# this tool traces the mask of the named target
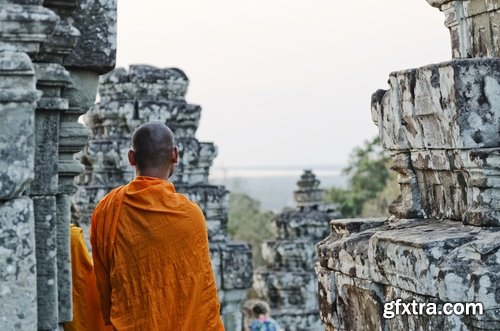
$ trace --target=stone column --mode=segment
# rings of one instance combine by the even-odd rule
[[[180,159],[175,172],[171,179],[178,191],[185,194],[200,205],[206,218],[213,266],[222,309],[221,313],[226,331],[241,330],[243,317],[241,309],[241,305],[251,284],[252,267],[251,262],[251,252],[247,244],[231,241],[227,236],[227,190],[222,186],[215,186],[208,183],[209,170],[218,151],[213,143],[201,142],[194,136],[199,125],[201,106],[186,103],[185,98],[189,81],[183,71],[174,68],[162,69],[144,65],[132,65],[128,72],[120,67],[102,79],[100,87],[101,102],[85,116],[85,122],[92,132],[89,143],[79,157],[85,166],[85,172],[79,179],[79,190],[76,198],[83,215],[83,225],[88,228],[91,215],[95,206],[105,194],[115,187],[125,184],[134,178],[133,168],[129,165],[127,155],[130,145],[131,136],[136,127],[148,121],[158,121],[166,123],[174,132],[179,147]]]
[[[35,245],[35,222],[33,202],[26,194],[30,189],[30,184],[35,177],[37,166],[35,162],[35,133],[38,128],[35,118],[35,108],[41,94],[36,90],[37,77],[32,59],[40,50],[40,46],[54,30],[59,19],[53,12],[41,6],[41,1],[2,1],[0,5],[0,66],[0,148],[0,323],[1,330],[35,330],[37,326],[37,271]]]
[[[58,189],[56,197],[57,205],[58,273],[59,305],[59,322],[71,320],[71,270],[69,262],[70,258],[70,240],[71,202],[72,196],[77,192],[77,187],[74,183],[74,178],[82,173],[84,168],[80,162],[74,158],[75,153],[80,152],[86,144],[89,134],[88,130],[78,122],[79,117],[88,111],[94,105],[100,75],[114,69],[116,54],[116,0],[97,1],[93,0],[86,0],[73,3],[66,2],[61,9],[61,16],[72,22],[79,32],[79,38],[75,40],[76,44],[68,55],[64,57],[62,63],[69,74],[69,83],[62,91],[62,96],[68,101],[68,106],[60,115],[58,131]],[[60,2],[55,1],[56,5],[61,6]]]
[[[68,108],[68,100],[62,97],[62,90],[70,84],[69,72],[62,66],[62,58],[71,51],[80,35],[78,31],[61,18],[54,32],[42,46],[40,51],[35,58],[35,68],[37,79],[37,87],[42,93],[35,114],[35,178],[31,186],[30,195],[34,202],[37,266],[38,326],[39,330],[52,330],[57,328],[58,323],[72,320],[71,305],[71,277],[69,263],[68,244],[63,251],[60,242],[69,243],[69,229],[65,232],[65,236],[58,235],[59,221],[63,219],[65,213],[57,213],[56,195],[58,191],[58,160],[59,126],[60,113]],[[59,305],[60,298],[64,299],[65,304]]]
[[[72,319],[69,247],[70,194],[74,192],[73,177],[81,172],[82,166],[75,160],[72,167],[65,164],[86,143],[81,130],[74,130],[77,117],[90,107],[95,97],[99,74],[111,70],[114,65],[116,26],[116,1],[97,1],[5,0],[0,2],[0,73],[2,77],[0,85],[0,129],[3,133],[0,139],[2,169],[0,173],[0,258],[0,330],[54,330],[60,328],[62,323]],[[91,76],[92,83],[84,84],[72,73],[76,70],[83,70],[83,77]],[[80,94],[86,95],[86,100],[73,97]],[[85,89],[89,84],[93,86],[93,91]]]
[[[443,1],[428,1],[446,14],[445,25],[450,29],[453,60],[389,74],[389,90],[379,90],[372,97],[372,117],[378,128],[384,146],[394,157],[393,168],[399,175],[400,196],[389,207],[390,219],[371,220],[357,219],[331,221],[331,234],[318,245],[319,261],[316,267],[320,289],[320,313],[327,330],[377,329],[382,330],[430,330],[498,330],[500,326],[500,207],[499,161],[500,141],[500,75],[499,42],[500,0]],[[405,314],[384,319],[384,303],[397,299],[409,302],[435,303],[440,311],[445,302],[459,303],[480,302],[484,309],[484,314],[454,315]]]
[[[287,210],[276,216],[273,220],[277,229],[277,239],[264,242],[262,246],[262,254],[267,264],[266,268],[257,269],[254,273],[254,282],[253,286],[260,299],[267,301],[271,307],[272,315],[286,331],[306,331],[323,330],[319,316],[317,282],[314,273],[314,262],[317,258],[315,244],[327,234],[329,221],[333,218],[338,218],[339,214],[334,206],[327,205],[323,202],[324,190],[319,188],[320,183],[311,170],[305,170],[297,184],[298,188],[293,194],[297,207],[292,210]]]

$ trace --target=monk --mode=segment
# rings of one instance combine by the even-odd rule
[[[173,184],[168,181],[174,170],[180,156],[172,131],[163,123],[149,122],[137,128],[132,137],[132,148],[128,153],[129,163],[135,168],[136,178],[126,185],[116,188],[103,198],[94,211],[91,222],[91,240],[97,284],[100,294],[101,307],[105,323],[113,326],[115,330],[140,331],[198,331],[224,330],[219,314],[220,308],[210,257],[205,219],[201,209],[183,195],[176,192]]]
[[[72,279],[73,286],[72,291],[73,313],[73,318],[72,322],[64,323],[64,331],[113,331],[112,326],[105,326],[99,303],[99,298],[93,266],[93,263],[87,248],[83,234],[83,229],[74,224],[71,224],[71,257]]]

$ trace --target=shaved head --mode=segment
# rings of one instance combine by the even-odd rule
[[[154,173],[161,170],[170,168],[172,161],[178,161],[173,159],[173,155],[176,151],[174,134],[166,125],[160,122],[149,122],[142,125],[136,129],[132,137],[132,150],[134,154],[135,164],[130,163],[136,166],[136,168],[139,172],[146,176],[149,171]]]

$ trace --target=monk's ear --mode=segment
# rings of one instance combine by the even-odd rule
[[[129,150],[128,155],[128,159],[131,166],[136,166],[136,161],[135,152],[133,150]]]
[[[178,164],[179,160],[179,151],[177,146],[173,146],[175,147],[172,150],[171,158],[170,160],[172,164]]]

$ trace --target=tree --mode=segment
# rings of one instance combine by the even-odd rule
[[[275,238],[275,230],[271,221],[274,213],[262,211],[260,206],[260,202],[243,193],[231,193],[229,203],[228,231],[232,238],[250,243],[252,247],[253,260],[254,268],[265,264],[261,254],[261,243],[266,240]]]
[[[348,166],[342,171],[345,175],[349,176],[348,189],[336,188],[330,189],[327,193],[327,201],[340,204],[340,209],[344,217],[356,217],[365,214],[371,214],[369,216],[379,216],[387,206],[381,208],[380,204],[384,204],[385,199],[390,199],[393,191],[394,180],[389,180],[391,177],[389,166],[391,159],[387,152],[382,149],[380,138],[378,137],[364,143],[363,147],[356,147],[351,154]],[[392,187],[388,189],[384,197],[380,195],[384,190],[389,183]],[[363,214],[364,206],[368,203],[372,204],[370,208],[366,207],[365,212]],[[376,208],[378,202],[379,206]]]

